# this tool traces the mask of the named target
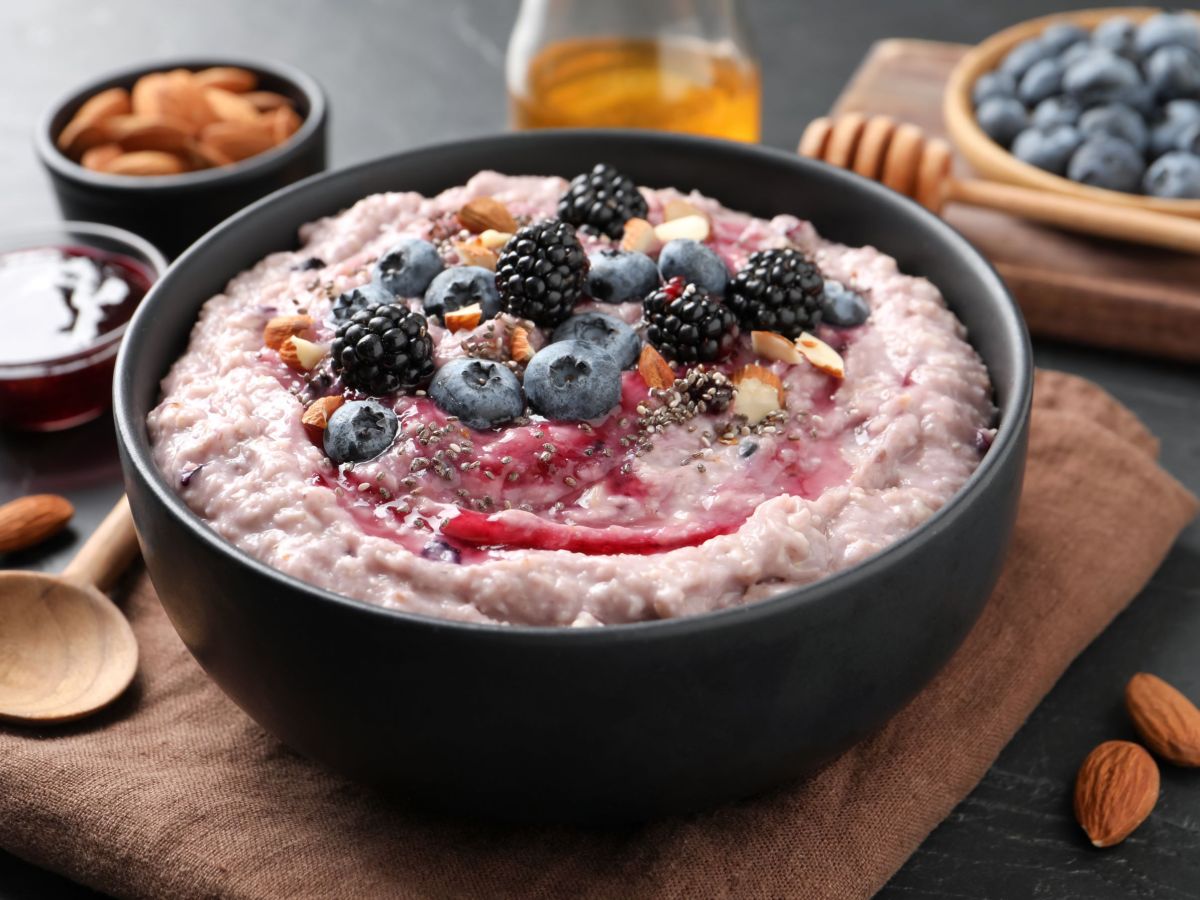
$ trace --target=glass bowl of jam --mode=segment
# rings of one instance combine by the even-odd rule
[[[110,407],[112,374],[119,345],[133,312],[167,264],[160,252],[144,240],[128,232],[106,225],[67,222],[60,225],[0,235],[0,427],[47,432],[71,427],[95,418]]]

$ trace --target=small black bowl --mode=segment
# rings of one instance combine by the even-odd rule
[[[127,487],[151,577],[176,630],[209,674],[248,714],[287,743],[331,767],[428,806],[473,815],[518,820],[595,822],[646,819],[744,797],[805,774],[880,726],[934,676],[966,636],[994,586],[1008,545],[1022,482],[1032,383],[1031,353],[1024,322],[998,275],[963,237],[917,204],[846,171],[778,151],[685,136],[613,131],[529,132],[418,149],[308,181],[263,200],[197,242],[162,278],[135,316],[118,361],[114,404]],[[296,247],[297,227],[379,191],[437,192],[487,168],[518,174],[574,175],[603,159],[643,184],[698,189],[732,207],[764,216],[790,212],[812,220],[827,237],[855,245],[871,244],[896,257],[902,270],[931,278],[965,324],[992,377],[1000,418],[996,440],[966,485],[948,504],[912,533],[857,567],[764,601],[689,618],[596,628],[541,628],[454,623],[380,608],[311,586],[271,568],[232,546],[189,509],[154,463],[145,424],[163,376],[185,346],[200,306],[234,275],[273,251]]]
[[[35,148],[48,173],[63,214],[67,220],[93,221],[119,226],[146,238],[170,258],[176,256],[201,235],[226,218],[269,193],[326,169],[327,103],[323,90],[312,77],[284,63],[224,58],[184,58],[143,64],[105,75],[69,93],[50,107],[35,131]],[[236,66],[257,73],[262,88],[291,98],[304,123],[289,140],[274,149],[232,165],[171,176],[141,177],[112,175],[88,170],[65,155],[56,146],[57,137],[83,103],[98,92],[113,87],[131,88],[141,75],[180,68],[195,70],[218,66]]]

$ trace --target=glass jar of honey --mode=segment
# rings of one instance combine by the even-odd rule
[[[523,0],[508,46],[506,71],[512,123],[515,128],[568,127],[630,127],[685,132],[752,142],[760,138],[760,73],[742,19],[738,0]]]

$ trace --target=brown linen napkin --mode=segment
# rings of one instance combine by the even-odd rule
[[[143,651],[142,669],[131,693],[93,723],[55,730],[0,729],[0,845],[23,858],[115,895],[139,897],[661,897],[863,898],[872,895],[979,780],[1002,748],[1070,662],[1142,588],[1197,508],[1196,499],[1156,464],[1157,442],[1129,412],[1096,386],[1064,374],[1038,374],[1028,473],[1012,552],[997,590],[965,644],[937,679],[879,733],[853,748],[813,777],[764,797],[693,817],[616,830],[496,827],[421,816],[315,767],[266,735],[208,681],[173,632],[143,575],[125,602]]]

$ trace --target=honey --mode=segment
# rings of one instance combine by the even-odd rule
[[[510,96],[513,125],[518,128],[569,127],[629,127],[684,132],[751,142],[760,140],[760,81],[758,69],[751,61],[723,53],[718,46],[699,41],[590,37],[557,41],[546,46],[531,59],[526,71],[524,91]]]

